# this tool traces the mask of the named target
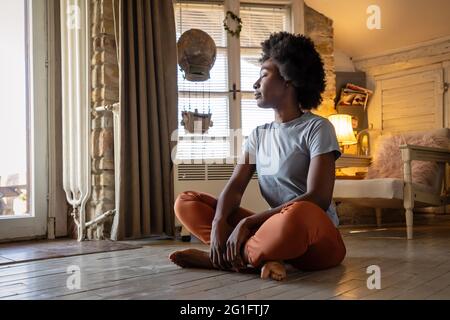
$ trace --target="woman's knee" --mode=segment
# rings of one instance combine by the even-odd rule
[[[199,198],[200,193],[195,191],[185,191],[181,193],[177,196],[176,202],[181,201],[191,201],[198,200]]]
[[[266,235],[272,239],[279,239],[278,241],[288,242],[293,241],[296,243],[305,242],[308,236],[308,225],[304,222],[300,212],[297,209],[298,204],[291,204],[286,207],[279,213],[273,216],[266,221],[261,227],[258,231],[259,233],[264,232],[264,235]]]
[[[323,229],[327,230],[335,228],[331,221],[320,207],[311,202],[305,201],[300,201],[289,204],[280,212],[281,229],[285,236],[306,237],[308,238],[308,242],[314,242],[320,234],[327,233]]]
[[[310,201],[295,201],[286,206],[283,210],[293,210],[297,211],[301,210],[306,212],[319,211],[323,211],[318,205]]]
[[[175,201],[174,208],[175,213],[178,218],[181,219],[184,217],[191,216],[194,212],[197,214],[206,210],[208,211],[209,208],[214,211],[217,203],[217,199],[212,195],[204,192],[190,191],[184,191],[178,195]]]
[[[302,225],[306,225],[310,226],[313,224],[320,223],[324,218],[329,219],[324,211],[317,205],[309,201],[296,201],[284,207],[280,213],[285,217],[287,224]]]
[[[289,204],[282,209],[280,213],[283,218],[287,224],[302,224],[312,210],[317,208],[312,207],[310,202],[304,201],[298,201]]]
[[[199,196],[198,192],[192,191],[185,191],[181,193],[177,196],[177,197],[174,204],[174,209],[175,213],[178,218],[187,212],[185,208],[186,203],[199,200]]]

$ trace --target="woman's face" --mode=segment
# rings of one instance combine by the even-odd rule
[[[254,85],[255,93],[255,97],[257,104],[260,108],[276,108],[285,97],[286,99],[286,82],[279,72],[277,65],[270,59],[264,62],[261,67],[260,74],[260,78],[256,81]]]

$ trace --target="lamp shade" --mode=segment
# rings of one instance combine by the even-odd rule
[[[351,115],[343,114],[337,114],[327,117],[333,125],[335,129],[338,141],[342,145],[352,145],[357,143],[357,141],[353,131],[352,123],[352,119]]]

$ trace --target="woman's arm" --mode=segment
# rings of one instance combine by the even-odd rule
[[[244,162],[241,160],[248,159],[248,154],[247,152],[239,162],[234,171],[232,176],[219,197],[211,230],[210,257],[212,264],[223,269],[230,267],[226,260],[226,243],[233,229],[228,223],[228,217],[234,212],[239,209],[240,202],[246,188],[256,168],[255,164],[251,164],[247,161]]]
[[[245,153],[236,166],[230,179],[219,196],[214,219],[214,223],[222,221],[226,221],[230,214],[239,208],[242,197],[256,169],[256,164],[249,164],[249,157],[248,153]]]
[[[326,211],[330,205],[332,197],[335,179],[335,158],[333,152],[323,154],[313,158],[310,163],[307,181],[307,192],[304,194],[280,206],[246,218],[245,225],[250,228],[258,228],[268,219],[273,215],[280,212],[284,206],[299,201],[309,201],[314,203]]]

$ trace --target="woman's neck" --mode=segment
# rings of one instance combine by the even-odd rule
[[[304,114],[299,107],[294,108],[276,109],[275,110],[275,122],[279,123],[283,123],[288,122],[301,116]]]

